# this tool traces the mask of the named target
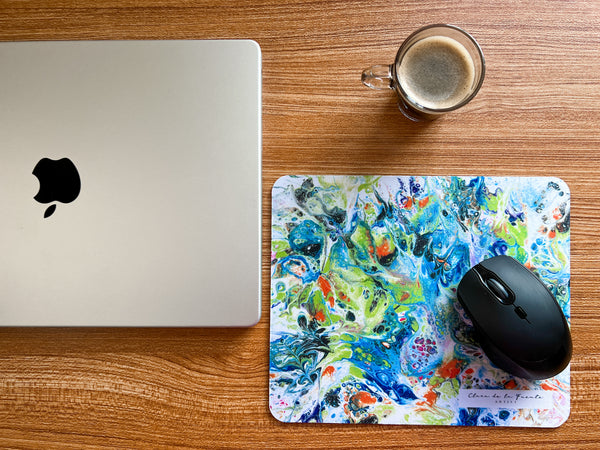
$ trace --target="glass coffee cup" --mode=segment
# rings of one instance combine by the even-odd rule
[[[472,36],[457,26],[443,24],[427,25],[411,34],[400,47],[392,65],[375,65],[362,72],[362,83],[373,89],[392,89],[396,91],[400,111],[408,118],[414,121],[432,120],[446,113],[462,107],[475,97],[483,82],[485,73],[485,60],[480,47]]]

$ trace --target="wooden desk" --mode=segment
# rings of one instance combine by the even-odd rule
[[[228,1],[107,0],[99,3],[89,0],[55,2],[4,0],[0,2],[0,40],[253,38],[263,49],[264,85],[263,229],[264,247],[263,316],[253,329],[0,329],[0,447],[79,448],[86,446],[158,447],[367,448],[494,446],[509,448],[598,448],[600,444],[600,319],[598,295],[600,274],[600,101],[600,3],[583,0],[565,2],[397,1],[319,1],[234,0]],[[288,425],[277,422],[268,411],[268,391],[270,187],[278,177],[287,173],[554,175],[563,178],[572,190],[572,328],[574,343],[572,366],[572,413],[566,424],[555,430],[502,429],[445,427]],[[391,62],[401,41],[420,25],[442,22],[458,24],[479,40],[488,62],[484,86],[472,104],[431,124],[408,123],[397,110],[392,93],[370,91],[361,85],[360,72],[371,64]]]

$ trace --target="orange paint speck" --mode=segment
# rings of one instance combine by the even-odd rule
[[[504,387],[507,389],[515,389],[517,386],[516,382],[513,380],[511,380],[504,384]]]
[[[412,198],[409,197],[404,204],[404,208],[408,209],[412,208]]]
[[[553,218],[556,220],[560,219],[562,216],[562,214],[558,208],[555,208],[553,212]]]
[[[421,208],[425,207],[428,203],[429,201],[429,197],[426,197],[418,202],[420,208]]]
[[[325,316],[323,312],[324,311],[320,311],[315,314],[315,319],[320,322],[325,322]]]
[[[328,298],[329,306],[333,307],[335,302],[333,296],[331,295],[330,297],[330,295],[332,291],[331,285],[327,279],[322,276],[320,276],[317,281],[323,293],[324,297]]]
[[[439,368],[439,374],[444,378],[455,378],[460,372],[460,361],[457,359],[453,359]]]
[[[331,286],[328,280],[323,277],[324,276],[319,276],[318,281],[318,283],[325,297],[327,297],[331,291]]]
[[[544,383],[542,383],[541,386],[543,390],[552,391],[558,391],[558,388],[551,385],[546,382]]]
[[[377,403],[377,399],[367,392],[363,391],[356,393],[354,397],[355,402],[361,406],[373,404]]]
[[[424,396],[425,399],[428,405],[432,406],[435,402],[437,398],[437,394],[433,391],[428,391]]]
[[[336,369],[332,366],[329,366],[325,368],[322,373],[323,376],[331,376],[334,374],[335,370]]]
[[[384,239],[383,243],[379,246],[377,247],[376,252],[376,253],[379,258],[384,257],[390,254],[390,243],[388,239]]]
[[[556,233],[555,230],[551,230],[548,234],[548,236],[551,240],[552,239],[556,237]]]
[[[401,297],[400,301],[404,301],[408,299],[410,296],[411,295],[407,292],[404,292]]]

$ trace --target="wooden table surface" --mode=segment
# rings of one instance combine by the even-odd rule
[[[510,448],[600,448],[600,303],[598,299],[600,261],[600,3],[588,0],[556,1],[397,1],[251,0],[169,1],[165,0],[47,1],[0,0],[0,40],[254,38],[263,50],[263,275],[263,312],[261,322],[251,329],[72,329],[0,328],[0,447],[79,448],[86,446],[126,447],[267,448],[370,448],[494,446]],[[572,191],[572,331],[574,343],[571,416],[559,429],[533,429],[293,424],[281,424],[268,413],[270,187],[279,176],[292,173],[431,175],[464,174],[503,175],[554,175],[566,180]],[[424,24],[441,22],[457,24],[472,33],[482,46],[487,62],[487,75],[480,93],[467,107],[427,124],[412,124],[399,115],[393,93],[366,89],[360,83],[361,70],[373,64],[389,64],[406,35]]]

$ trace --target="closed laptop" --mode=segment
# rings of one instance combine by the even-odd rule
[[[0,326],[250,326],[260,318],[261,204],[261,58],[259,46],[251,40],[207,41],[108,41],[0,43]]]

